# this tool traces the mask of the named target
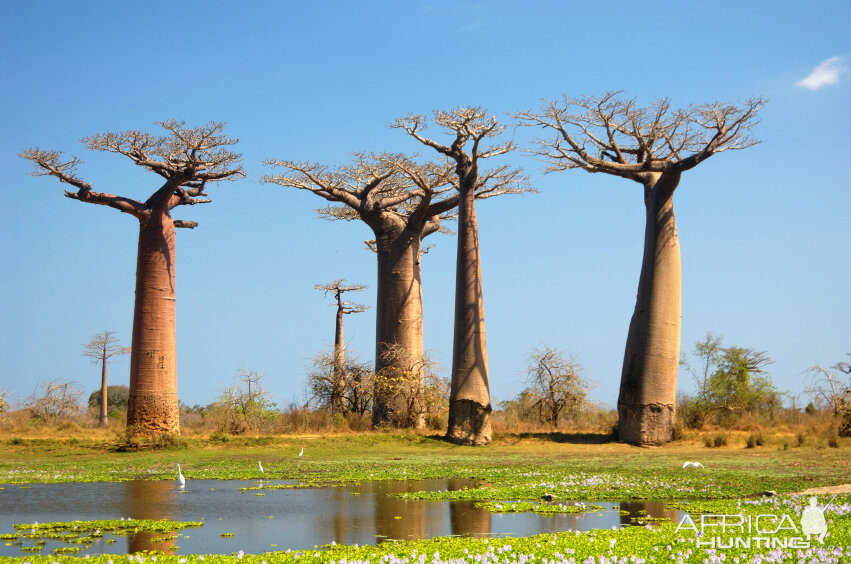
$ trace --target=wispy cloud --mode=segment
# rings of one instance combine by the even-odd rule
[[[837,83],[842,75],[846,73],[846,66],[844,57],[840,56],[834,56],[818,64],[808,76],[796,83],[799,86],[812,90],[816,90],[826,86],[832,85]]]

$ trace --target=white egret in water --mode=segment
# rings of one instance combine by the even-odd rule
[[[181,487],[185,486],[186,481],[184,476],[181,471],[180,466],[181,465],[177,464],[178,472],[178,482]]]
[[[261,474],[264,473],[264,468],[263,470],[262,462],[260,461],[258,461],[258,464],[259,470]]]
[[[304,448],[302,447],[298,455],[299,457],[303,456],[304,452]]]
[[[698,468],[704,468],[704,466],[699,462],[692,462],[686,461],[683,465],[683,469]]]

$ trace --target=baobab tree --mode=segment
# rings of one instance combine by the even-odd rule
[[[549,161],[548,171],[560,171],[578,168],[594,173],[605,173],[635,181],[642,186],[646,215],[643,258],[635,308],[630,324],[625,350],[618,403],[620,439],[642,445],[671,441],[675,412],[676,380],[680,346],[681,290],[680,252],[674,214],[673,196],[683,174],[716,153],[749,148],[758,143],[749,134],[758,121],[758,113],[766,102],[761,98],[752,98],[740,104],[712,103],[672,109],[669,99],[658,99],[643,108],[617,91],[601,95],[546,102],[540,110],[517,113],[522,124],[541,127],[553,133],[552,137],[538,140],[536,153]]]
[[[127,425],[131,431],[172,434],[179,432],[179,412],[177,394],[175,318],[175,228],[195,228],[198,222],[172,219],[170,211],[179,206],[209,203],[205,189],[208,182],[231,180],[243,176],[239,155],[227,149],[239,141],[223,135],[224,124],[215,122],[195,128],[187,127],[184,122],[171,120],[157,123],[167,131],[162,137],[135,130],[97,134],[82,140],[90,150],[112,152],[128,157],[133,163],[162,177],[165,181],[145,202],[108,193],[94,192],[92,185],[76,176],[75,169],[82,162],[74,156],[66,160],[61,152],[33,148],[22,152],[20,156],[33,162],[36,176],[53,176],[76,189],[64,191],[66,197],[82,202],[108,206],[135,217],[140,227],[138,245],[135,302],[131,349],[130,386]]]
[[[453,184],[457,191],[458,205],[458,234],[453,355],[447,439],[462,444],[487,444],[491,438],[489,384],[478,232],[474,200],[493,195],[529,191],[519,169],[503,165],[487,171],[479,171],[480,160],[506,154],[516,148],[511,141],[485,147],[481,144],[503,133],[504,126],[480,107],[459,107],[448,111],[433,111],[433,122],[454,138],[448,146],[421,135],[427,124],[425,116],[412,114],[397,119],[392,126],[403,130],[419,142],[443,155],[454,167]]]
[[[343,332],[343,319],[344,315],[363,312],[367,310],[367,306],[343,300],[343,294],[347,292],[362,291],[368,287],[363,284],[354,284],[348,285],[344,284],[345,279],[338,279],[326,284],[316,284],[315,288],[323,291],[326,296],[330,293],[333,295],[337,308],[336,316],[333,367],[333,383],[331,395],[331,408],[334,413],[342,413],[344,409],[345,365],[345,346]]]
[[[308,191],[336,204],[316,211],[324,219],[349,221],[359,219],[372,229],[376,240],[367,242],[377,255],[376,334],[375,371],[379,373],[395,370],[397,355],[387,355],[388,350],[397,351],[401,346],[412,360],[423,356],[422,302],[420,261],[422,239],[441,229],[441,220],[449,219],[458,199],[451,194],[449,167],[434,162],[418,163],[405,155],[356,153],[353,162],[333,169],[316,163],[268,159],[265,164],[284,170],[279,174],[262,176],[261,181]],[[395,423],[393,408],[385,394],[376,394],[373,407],[373,425],[380,426]]]
[[[90,341],[84,345],[84,349],[83,356],[91,358],[93,363],[101,363],[101,386],[100,409],[100,426],[105,427],[108,425],[107,395],[108,395],[107,384],[107,365],[112,357],[127,354],[131,352],[130,348],[121,346],[113,331],[105,331],[91,337]]]

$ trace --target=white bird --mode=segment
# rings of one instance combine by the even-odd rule
[[[264,469],[263,469],[261,461],[258,461],[258,465],[260,473],[264,473]]]
[[[694,462],[686,461],[683,465],[683,469],[696,468],[704,468],[704,466],[699,462]]]
[[[298,455],[299,457],[303,456],[304,452],[304,448],[302,447]]]
[[[184,476],[181,471],[180,466],[181,465],[177,464],[178,472],[178,482],[181,487],[185,486],[186,481]]]

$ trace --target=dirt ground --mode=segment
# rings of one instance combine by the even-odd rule
[[[851,493],[851,484],[843,484],[841,485],[830,486],[824,487],[810,488],[802,492],[804,494],[811,494],[815,495],[820,494],[830,494],[847,493]]]

